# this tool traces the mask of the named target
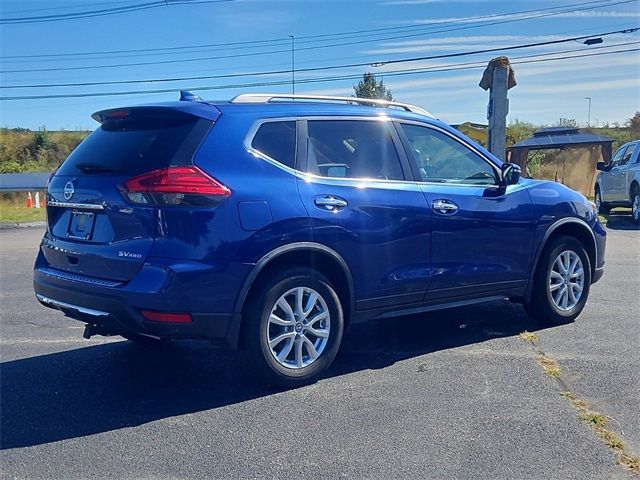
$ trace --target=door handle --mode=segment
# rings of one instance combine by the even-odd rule
[[[455,214],[458,210],[458,206],[453,202],[449,200],[443,199],[439,199],[432,202],[432,208],[436,213],[443,214]]]
[[[317,197],[314,200],[314,204],[318,207],[330,211],[337,211],[344,208],[348,205],[347,201],[339,197],[332,195],[325,195],[327,196]]]

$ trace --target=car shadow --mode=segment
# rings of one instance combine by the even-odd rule
[[[205,342],[174,342],[158,347],[144,347],[125,340],[0,363],[0,449],[7,449],[31,446],[135,426],[173,416],[213,409],[273,394],[279,390],[264,385],[255,375],[245,353],[216,348]],[[399,361],[438,351],[515,335],[525,330],[534,331],[541,328],[525,314],[523,308],[506,300],[432,313],[353,325],[346,335],[339,355],[325,376],[333,377],[363,370],[384,368]]]
[[[605,215],[607,222],[606,227],[610,229],[617,230],[640,230],[640,225],[634,224],[631,214],[631,209],[626,209],[620,208],[612,210],[608,215]]]

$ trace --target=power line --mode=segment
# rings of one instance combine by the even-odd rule
[[[503,51],[551,45],[582,40],[594,37],[603,37],[616,34],[632,33],[640,29],[640,27],[628,29],[573,37],[562,39],[503,47],[499,47],[469,51],[427,56],[416,57],[375,62],[382,65],[448,58],[452,58]],[[287,69],[285,70],[278,70],[207,76],[206,79],[222,79],[263,76],[268,75],[288,74],[291,70]],[[370,66],[369,62],[356,63],[305,68],[298,69],[297,72],[304,73],[357,67]],[[193,78],[156,79],[145,83],[165,81],[180,81],[198,79]],[[74,85],[69,84],[60,86],[89,86],[87,85]],[[133,81],[128,83],[142,83]],[[102,83],[105,84],[119,84],[115,83]]]
[[[38,12],[47,11],[71,9],[88,6],[95,6],[94,3],[96,2],[90,2],[82,5],[76,6],[60,6],[54,7],[36,8],[24,9],[16,10],[4,11],[4,14],[8,14],[10,15],[18,13]],[[110,1],[107,5],[120,4],[131,3],[132,0],[120,0],[116,1]]]
[[[181,46],[104,51],[24,55],[4,55],[1,61],[5,62],[9,59],[21,59],[55,57],[63,57],[96,55],[129,54],[167,51],[162,54],[172,53],[178,50],[200,48],[222,47],[227,48],[237,46],[244,48],[258,44],[288,44],[289,38],[282,38],[233,42],[228,42]],[[497,17],[519,15],[556,10],[564,10],[558,14],[569,12],[568,8],[587,6],[594,8],[599,8],[613,6],[619,3],[612,0],[590,0],[592,1],[536,9],[479,16],[472,22],[464,23],[477,23]],[[298,43],[306,43],[316,41],[321,38],[342,37],[360,37],[364,34],[374,35],[378,32],[386,32],[425,29],[425,23],[420,25],[401,26],[347,31],[295,37],[300,39]],[[437,25],[461,24],[461,20],[451,20],[443,22],[437,22]]]
[[[206,75],[182,77],[130,80],[102,81],[86,82],[64,83],[39,84],[23,85],[0,85],[0,89],[48,88],[71,87],[101,86],[110,85],[136,84],[155,83],[162,83],[182,81],[205,80],[232,78],[242,76],[257,76],[283,74],[289,72],[289,70],[279,70],[268,72],[252,72],[236,74],[214,75]],[[631,41],[609,45],[605,45],[594,47],[588,47],[590,51],[629,45],[640,43],[640,41]],[[574,49],[556,52],[552,52],[553,54],[564,53],[569,53],[579,51]],[[315,70],[310,68],[308,69],[298,69],[297,72],[309,72]],[[539,55],[531,55],[535,57]]]
[[[289,49],[285,49],[260,52],[226,55],[220,56],[165,60],[159,61],[140,62],[120,64],[90,65],[67,67],[8,70],[0,71],[0,74],[17,73],[44,72],[98,69],[156,65],[207,61],[208,60],[216,60],[282,53],[288,53]],[[468,25],[447,29],[443,29],[429,32],[415,33],[404,35],[394,36],[378,39],[378,41],[413,37],[446,32],[476,28],[499,24],[515,22],[561,14],[564,13],[594,9],[618,4],[634,2],[638,0],[623,0],[615,3],[558,12],[554,12],[526,17],[522,17],[509,20],[503,20],[486,23],[479,25]],[[369,43],[373,40],[357,40],[359,41],[344,42],[322,45],[296,48],[296,51],[311,50],[367,43]]]
[[[166,89],[144,90],[111,92],[101,92],[26,96],[0,97],[0,101],[31,100],[76,98],[120,96],[147,94],[172,93],[177,92],[178,88],[170,88]],[[385,72],[384,76],[394,76],[411,75],[423,73],[431,73],[484,68],[486,63],[478,64],[474,66],[458,66],[452,65],[450,69],[441,67]],[[526,64],[548,62],[568,59],[599,56],[640,51],[640,47],[607,52],[589,53],[534,60],[514,61],[513,64]],[[219,90],[235,88],[250,88],[268,86],[288,85],[291,81],[287,80],[264,82],[256,82],[241,84],[234,83],[225,85],[205,86],[192,87],[191,89],[200,91],[211,90]],[[297,83],[304,84],[335,81],[361,78],[361,75],[343,75],[317,78],[297,79]]]
[[[50,22],[55,21],[79,19],[104,16],[131,12],[175,5],[183,5],[188,4],[193,5],[200,4],[223,3],[230,2],[236,0],[156,0],[144,3],[120,7],[116,7],[80,12],[61,14],[26,17],[0,18],[0,25],[10,25],[36,23]]]

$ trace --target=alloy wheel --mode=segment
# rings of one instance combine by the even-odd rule
[[[640,194],[636,193],[633,198],[632,209],[632,213],[633,219],[635,223],[640,223]]]
[[[286,368],[297,369],[309,366],[318,359],[325,349],[329,338],[331,318],[327,303],[317,291],[308,287],[296,287],[283,294],[274,304],[270,313],[266,331],[267,341],[271,354],[278,363]]]
[[[557,256],[551,268],[548,280],[548,289],[551,297],[556,308],[564,312],[572,310],[579,303],[584,287],[585,275],[582,261],[579,255],[572,250],[565,250]]]

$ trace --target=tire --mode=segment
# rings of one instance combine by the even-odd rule
[[[268,384],[281,386],[290,388],[312,383],[331,365],[340,347],[344,326],[343,310],[338,296],[328,280],[318,272],[310,269],[295,268],[287,270],[264,282],[256,291],[247,307],[247,322],[243,330],[244,340],[257,368]],[[281,337],[279,342],[273,342]]]
[[[588,255],[581,243],[573,237],[565,236],[559,236],[551,240],[545,247],[539,260],[533,280],[531,300],[523,305],[530,316],[543,324],[558,325],[573,322],[582,311],[586,303],[589,294],[591,281],[591,267]],[[563,267],[567,267],[568,272],[563,272]],[[581,275],[576,275],[581,271]]]
[[[636,187],[632,193],[631,197],[632,213],[632,220],[636,225],[640,225],[640,190]]]
[[[602,214],[607,215],[610,213],[611,207],[602,200],[600,189],[596,186],[595,193],[595,202],[598,212],[598,213]]]

